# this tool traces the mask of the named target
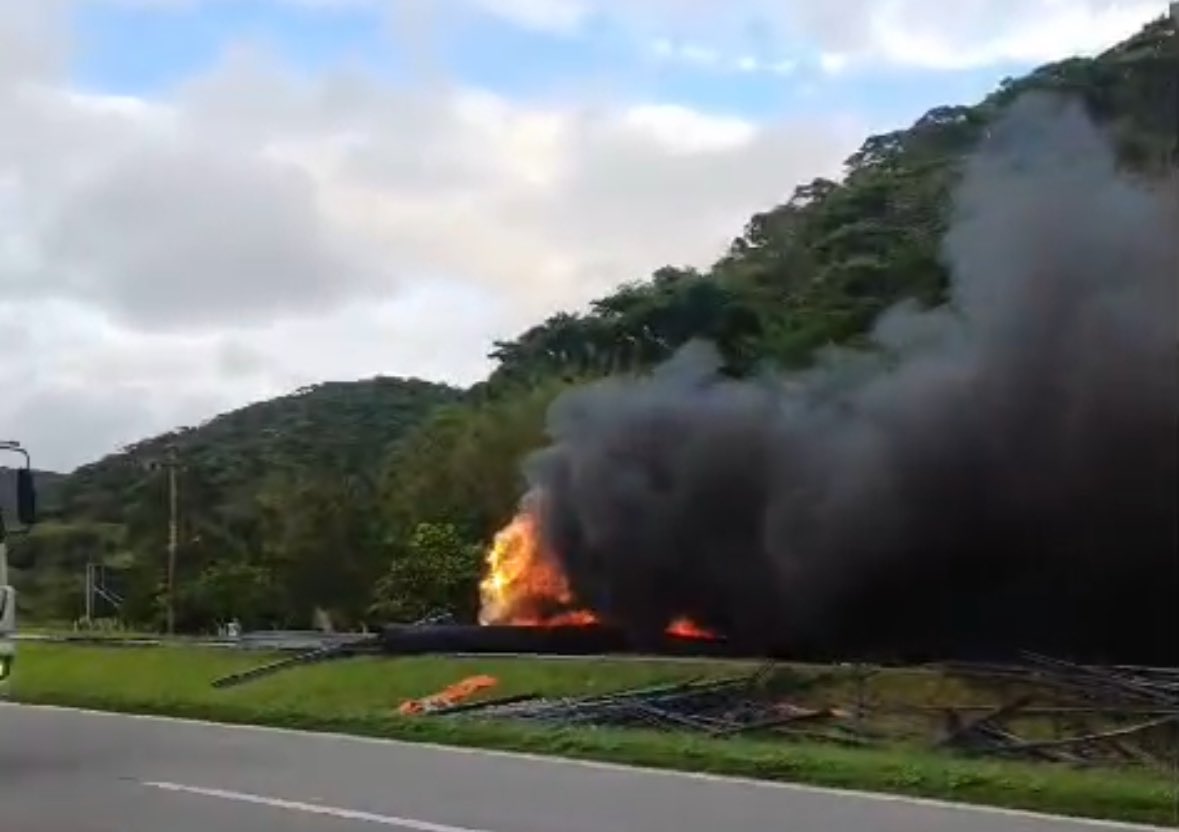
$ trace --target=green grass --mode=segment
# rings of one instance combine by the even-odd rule
[[[545,694],[585,694],[696,677],[729,675],[744,669],[728,664],[665,662],[441,658],[359,659],[292,670],[236,688],[218,691],[208,685],[217,676],[254,666],[268,657],[194,648],[94,648],[34,643],[21,645],[11,695],[19,701],[343,732],[400,739],[557,754],[563,756],[930,797],[1092,817],[1164,824],[1175,823],[1175,785],[1146,770],[1075,770],[1067,767],[968,759],[905,747],[865,750],[741,738],[715,739],[692,734],[600,729],[540,729],[468,718],[399,717],[395,709],[404,699],[429,694],[467,675],[490,674],[501,680],[490,696],[530,692]],[[932,700],[940,683],[926,674],[891,674],[874,683],[918,701]]]

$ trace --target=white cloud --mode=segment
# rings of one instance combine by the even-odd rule
[[[844,71],[848,66],[850,59],[848,55],[843,53],[829,52],[825,52],[820,55],[819,61],[821,69],[826,73],[832,75],[838,74]]]
[[[381,372],[470,382],[484,373],[491,339],[510,336],[558,309],[573,307],[667,263],[705,263],[717,254],[752,212],[784,198],[800,180],[835,170],[862,133],[851,121],[761,123],[654,102],[527,104],[480,90],[439,83],[406,86],[343,72],[306,77],[250,51],[233,50],[214,68],[156,100],[73,90],[59,64],[21,57],[0,67],[0,336],[7,360],[0,370],[0,434],[25,439],[42,463],[64,468],[155,431],[202,420],[220,410],[325,378],[356,378]],[[48,16],[21,20],[21,37],[35,30],[49,54],[66,42],[58,21]],[[0,19],[0,44],[15,42],[11,19]]]
[[[64,65],[68,51],[68,43],[65,35],[65,16],[69,8],[69,0],[36,0],[36,2],[7,2],[0,17],[0,84],[14,80],[40,76],[59,69]]]
[[[592,10],[589,0],[472,0],[476,5],[489,12],[513,21],[525,27],[547,31],[568,32],[575,29],[587,19]]]
[[[677,41],[664,37],[654,39],[650,46],[651,55],[661,62],[720,72],[758,74],[789,75],[797,68],[797,61],[787,58],[765,59],[752,54],[728,54],[717,49],[689,41]]]
[[[670,152],[680,154],[698,154],[706,152],[728,152],[746,150],[757,137],[758,128],[748,120],[734,117],[707,116],[686,107],[669,105],[653,106],[635,106],[626,111],[619,126],[649,136]]]
[[[787,46],[822,56],[841,55],[840,62],[864,65],[884,63],[932,69],[956,69],[1010,62],[1042,62],[1074,54],[1092,53],[1116,42],[1167,10],[1167,0],[960,0],[951,3],[922,0],[735,0],[721,4],[692,0],[580,0],[577,14],[564,17],[565,29],[586,23],[597,14],[649,35],[645,43],[692,43],[698,62],[717,67],[748,59],[750,44],[780,52]],[[528,5],[537,18],[556,13],[567,4],[562,0],[531,0]],[[490,12],[498,11],[492,0],[467,0]],[[672,48],[668,55],[688,56]]]
[[[62,470],[128,443],[182,425],[193,425],[223,411],[327,379],[410,373],[466,384],[481,378],[488,370],[484,348],[498,333],[502,321],[499,299],[461,286],[422,284],[410,289],[407,296],[391,302],[351,304],[318,317],[277,319],[267,325],[235,332],[213,331],[187,334],[134,331],[114,324],[89,305],[54,300],[0,305],[0,345],[7,359],[0,369],[0,384],[7,393],[0,401],[0,434],[20,439],[34,454],[37,465]]]
[[[1151,19],[1166,11],[1166,3],[1158,0],[1133,0],[1129,2],[1040,0],[1036,2],[1005,0],[999,2],[943,4],[944,14],[925,17],[917,12],[917,3],[887,5],[871,19],[870,42],[875,53],[891,61],[930,69],[964,69],[1006,62],[1038,63],[1073,55],[1096,53],[1131,35]]]
[[[775,58],[751,54],[748,45],[777,47],[780,41],[821,56],[840,56],[842,63],[869,64],[883,62],[929,69],[960,69],[1009,62],[1039,63],[1069,55],[1095,53],[1132,33],[1150,19],[1167,13],[1168,0],[959,0],[947,3],[930,0],[739,0],[723,3],[692,0],[431,0],[429,15],[435,22],[458,15],[464,8],[494,15],[524,28],[570,35],[603,18],[647,34],[643,42],[663,57],[715,68],[742,66],[776,67],[782,72],[798,59],[792,55]],[[418,0],[284,0],[294,5],[331,8],[346,6],[405,11]],[[147,6],[191,6],[216,0],[83,0],[89,2]],[[37,0],[62,5],[69,0]]]
[[[652,53],[657,59],[673,62],[678,62],[709,67],[715,66],[721,59],[721,54],[713,49],[690,43],[678,43],[666,38],[659,38],[652,43],[651,48]]]
[[[582,34],[592,23],[604,21],[630,30],[642,48],[658,59],[714,70],[791,74],[800,62],[813,59],[824,71],[888,64],[935,70],[956,70],[1006,63],[1039,63],[1070,55],[1094,53],[1133,33],[1150,19],[1167,13],[1168,0],[960,0],[951,3],[926,0],[734,0],[722,4],[697,0],[431,0],[428,4],[413,0],[279,0],[293,5],[317,8],[365,7],[388,13],[404,27],[410,19],[416,36],[459,19],[471,12],[493,15],[521,28],[563,35]],[[181,7],[234,0],[73,0],[77,2],[138,6]],[[15,50],[16,60],[30,61],[26,50]],[[72,0],[38,0],[63,7]],[[416,49],[422,45],[414,41],[404,45]]]

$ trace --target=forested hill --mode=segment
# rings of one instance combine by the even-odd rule
[[[1113,133],[1124,165],[1154,173],[1170,165],[1175,147],[1175,78],[1179,72],[1179,39],[1170,20],[1159,20],[1103,55],[1054,63],[1002,85],[977,105],[936,107],[906,129],[869,138],[847,161],[843,179],[782,184],[785,201],[754,216],[709,269],[665,268],[594,302],[587,312],[558,314],[493,349],[497,367],[488,380],[465,394],[424,382],[388,379],[322,386],[237,411],[197,428],[149,440],[72,474],[62,489],[63,523],[49,524],[25,544],[42,556],[25,598],[37,616],[75,616],[82,605],[75,577],[86,557],[126,566],[127,593],[121,616],[137,624],[159,623],[167,492],[160,472],[143,470],[173,443],[181,463],[181,625],[196,630],[232,613],[250,624],[279,623],[307,626],[316,607],[329,610],[340,621],[410,617],[444,606],[462,615],[472,612],[480,547],[512,511],[520,492],[519,458],[540,443],[543,412],[554,395],[575,379],[648,367],[694,336],[715,340],[737,374],[763,363],[801,367],[820,345],[857,342],[882,310],[906,296],[929,304],[942,298],[947,278],[938,254],[950,196],[965,157],[995,117],[1022,93],[1041,88],[1074,94]]]
[[[287,609],[299,609],[299,620],[306,624],[323,588],[329,593],[322,601],[359,592],[367,596],[368,572],[339,577],[343,585],[335,590],[319,577],[334,561],[334,575],[343,576],[348,557],[325,545],[317,517],[324,506],[354,507],[360,514],[341,523],[338,546],[368,554],[370,523],[361,514],[368,509],[386,450],[441,405],[461,400],[461,390],[415,379],[380,377],[361,381],[324,383],[221,415],[200,426],[185,428],[142,441],[75,471],[41,496],[47,518],[29,538],[20,540],[17,561],[34,560],[35,565],[24,577],[22,607],[35,618],[72,619],[82,611],[82,568],[87,560],[119,567],[120,591],[127,599],[120,613],[142,625],[159,625],[161,567],[167,532],[168,494],[164,463],[172,452],[178,466],[181,571],[187,591],[181,621],[186,628],[201,628],[221,609],[208,599],[224,583],[235,593],[251,593],[253,609],[275,623],[295,618]],[[227,616],[239,599],[236,594],[223,604]],[[265,570],[252,564],[263,556],[269,559]]]
[[[362,471],[382,456],[389,446],[438,405],[456,400],[463,394],[458,389],[415,379],[380,377],[361,381],[322,383],[216,417],[201,426],[183,428],[139,442],[72,473],[62,485],[58,501],[61,512],[69,518],[118,522],[124,519],[130,502],[129,494],[152,467],[165,461],[171,447],[188,472],[197,474],[204,485],[219,489],[238,490],[257,487],[260,480],[283,474],[311,475],[316,471]]]
[[[1162,18],[1095,59],[1072,59],[1047,65],[1022,78],[1005,80],[995,92],[974,106],[943,106],[932,109],[909,128],[869,138],[847,161],[843,182],[820,179],[799,186],[785,203],[753,216],[729,250],[707,271],[670,267],[595,302],[587,315],[558,314],[511,341],[498,344],[494,354],[500,362],[491,382],[528,381],[555,370],[597,372],[659,361],[692,335],[708,336],[718,341],[738,370],[765,359],[797,365],[806,362],[814,347],[856,338],[881,310],[904,296],[935,301],[946,282],[938,252],[949,196],[964,158],[990,122],[1019,95],[1034,89],[1073,93],[1085,101],[1092,115],[1114,131],[1125,164],[1146,168],[1165,166],[1175,146],[1175,77],[1179,70],[1174,23]]]

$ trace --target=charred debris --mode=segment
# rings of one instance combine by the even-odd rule
[[[552,699],[519,696],[434,710],[434,717],[461,715],[552,726],[587,725],[687,731],[714,737],[744,736],[820,742],[855,747],[887,746],[921,737],[936,746],[971,754],[1085,765],[1136,763],[1170,771],[1179,735],[1179,671],[1128,667],[1097,668],[1030,654],[1018,665],[949,665],[929,669],[978,679],[999,698],[994,704],[950,705],[931,707],[893,704],[865,699],[866,683],[880,669],[852,667],[805,674],[789,667],[767,664],[750,674],[718,679],[707,679],[583,698]],[[807,693],[834,675],[844,676],[846,701],[817,702]]]
[[[750,673],[748,660],[731,662],[735,673],[587,696],[549,697],[535,691],[494,696],[495,679],[481,675],[462,680],[441,694],[403,703],[397,712],[421,718],[494,720],[541,727],[608,727],[687,732],[715,738],[746,737],[768,740],[818,742],[850,747],[885,747],[916,742],[964,754],[1071,764],[1077,766],[1130,764],[1170,770],[1179,744],[1179,668],[1081,664],[1027,652],[1011,663],[951,661],[906,668],[905,673],[935,675],[973,690],[969,701],[928,704],[889,699],[872,681],[890,670],[885,664],[847,663],[820,665],[762,661]],[[620,631],[600,626],[537,628],[429,624],[390,627],[375,635],[306,652],[214,681],[214,688],[234,687],[298,666],[362,655],[406,656],[427,654],[486,655],[608,656],[634,652]],[[667,637],[662,656],[737,658],[724,642]]]
[[[1138,668],[1096,668],[1029,654],[1021,665],[966,665],[935,668],[948,675],[970,675],[1006,698],[992,705],[950,705],[927,708],[867,701],[863,693],[874,668],[849,668],[809,674],[767,663],[751,674],[718,679],[707,679],[590,697],[558,699],[518,696],[439,709],[434,716],[466,715],[553,726],[586,725],[691,731],[714,737],[746,736],[815,741],[855,747],[880,746],[913,739],[915,734],[932,739],[934,746],[974,754],[1085,765],[1136,762],[1169,771],[1179,734],[1179,671]],[[841,672],[847,681],[845,702],[814,702],[807,692]]]

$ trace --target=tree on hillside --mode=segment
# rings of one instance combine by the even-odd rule
[[[464,540],[456,527],[447,523],[421,523],[416,526],[402,549],[395,553],[386,572],[375,585],[372,604],[369,609],[370,616],[381,621],[411,622],[438,612],[448,613],[460,620],[473,621],[478,608],[477,584],[482,568],[482,547]]]

